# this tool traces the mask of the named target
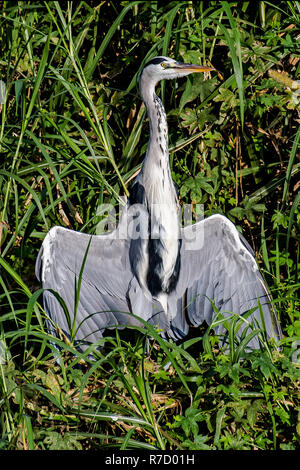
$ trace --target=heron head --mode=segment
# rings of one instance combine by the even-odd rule
[[[162,56],[159,56],[152,59],[146,63],[141,73],[140,78],[140,86],[141,90],[145,87],[150,88],[156,85],[160,80],[167,79],[172,79],[188,75],[192,73],[198,73],[211,71],[215,70],[213,67],[198,65],[187,63],[182,63],[175,60],[171,58]]]

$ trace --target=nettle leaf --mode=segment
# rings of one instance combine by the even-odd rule
[[[211,181],[211,178],[205,178],[203,175],[199,174],[194,177],[188,177],[182,184],[180,191],[180,196],[184,197],[190,192],[190,196],[191,200],[197,203],[200,203],[202,199],[202,190],[211,195],[215,194],[215,190],[208,181]]]
[[[183,127],[188,127],[190,132],[192,133],[198,126],[198,118],[197,113],[195,109],[187,108],[182,113],[181,111],[180,116],[182,120],[182,123],[181,123]]]
[[[214,90],[216,82],[216,78],[215,77],[211,79],[205,80],[202,75],[195,75],[193,76],[189,76],[183,93],[180,100],[179,111],[181,111],[185,105],[185,104],[194,100],[198,97],[200,97],[201,102]],[[204,112],[205,110],[200,111]]]
[[[260,98],[260,100],[261,104],[265,107],[272,107],[276,104],[280,104],[282,100],[282,97],[280,96],[268,94],[263,94]]]
[[[290,257],[290,255],[284,248],[279,254],[274,250],[270,250],[270,252],[272,256],[269,256],[269,261],[272,262],[279,261],[279,266],[282,266],[287,265],[288,267],[292,267],[293,263],[293,261]]]
[[[207,124],[210,123],[214,122],[216,120],[216,116],[210,112],[211,111],[207,108],[208,109],[201,109],[197,114],[198,124],[200,128],[200,129],[204,129]]]
[[[220,87],[219,89],[219,93],[214,99],[215,102],[222,102],[221,106],[220,111],[225,112],[237,107],[239,105],[239,101],[235,93],[234,93],[230,90],[228,88]]]
[[[248,403],[247,401],[238,401],[234,402],[231,402],[227,404],[227,407],[230,408],[230,411],[233,416],[237,422],[241,421],[245,413]]]
[[[248,220],[253,223],[256,223],[256,218],[252,210],[252,209],[248,210],[245,210],[245,215]]]
[[[195,187],[195,189],[192,189],[191,192],[191,200],[197,203],[200,203],[202,199],[202,192],[200,187]]]
[[[198,435],[198,431],[199,431],[197,422],[206,421],[206,418],[202,411],[198,410],[200,409],[189,407],[185,412],[185,416],[181,416],[176,419],[178,420],[177,427],[179,423],[180,424],[187,438],[191,434],[193,434],[194,438]]]
[[[281,422],[284,423],[291,424],[290,414],[285,410],[281,407],[280,406],[276,406],[274,410],[276,415],[280,418]]]
[[[271,360],[267,355],[266,353],[263,353],[253,361],[252,366],[254,370],[260,369],[260,370],[264,376],[268,379],[270,377],[274,374],[279,375],[279,373],[277,369],[274,365]]]
[[[209,450],[214,448],[216,447],[211,447],[208,445],[204,443],[210,439],[208,438],[210,437],[199,434],[196,437],[195,435],[194,441],[188,440],[183,441],[182,446],[191,450]]]
[[[83,372],[81,370],[77,369],[71,369],[70,372],[70,376],[71,378],[74,382],[76,386],[80,387],[82,383],[84,376]]]
[[[183,62],[196,64],[199,63],[199,51],[197,50],[187,50],[183,52],[182,58]],[[198,36],[197,39],[198,40],[199,40]]]
[[[235,207],[229,211],[228,214],[229,215],[240,220],[243,218],[245,210],[243,208],[239,207]]]
[[[187,108],[179,114],[182,121],[181,126],[189,128],[189,132],[193,134],[197,128],[204,129],[207,124],[216,121],[216,116],[211,113],[209,109],[204,109],[198,110],[197,108],[193,109]]]
[[[72,450],[76,449],[78,450],[82,450],[82,447],[80,443],[74,435],[66,433],[63,437],[60,433],[53,431],[49,431],[44,439],[44,443],[48,448],[50,450]]]
[[[263,204],[259,203],[261,204],[255,204],[252,206],[252,210],[256,211],[257,212],[264,212],[262,211],[266,210],[266,206],[267,205]]]
[[[275,210],[275,212],[271,219],[273,223],[273,227],[276,228],[282,226],[283,228],[287,228],[288,224],[288,216],[281,212],[277,210]]]
[[[252,404],[248,407],[247,412],[247,419],[249,424],[251,428],[254,428],[255,422],[256,424],[258,412],[261,412],[263,407],[264,401],[265,400],[259,399],[255,400],[254,400]]]
[[[44,382],[46,387],[49,388],[55,397],[55,398],[59,400],[60,399],[61,391],[61,384],[58,382],[62,382],[62,378],[52,372],[51,370],[48,370],[48,372]]]

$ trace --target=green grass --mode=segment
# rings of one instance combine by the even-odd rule
[[[297,41],[300,23],[300,2],[259,2],[258,8],[252,10],[250,2],[139,2],[105,3],[4,2],[0,17],[0,78],[5,86],[6,96],[0,106],[0,401],[0,449],[7,449],[197,449],[299,449],[300,424],[299,391],[299,344],[300,338],[299,291],[299,92],[287,85],[299,79],[300,59]],[[266,342],[263,331],[246,331],[238,344],[235,335],[241,321],[235,314],[225,323],[229,336],[229,351],[222,351],[212,330],[205,327],[195,330],[180,343],[166,342],[151,326],[120,331],[108,331],[106,337],[81,355],[62,334],[54,338],[46,330],[40,287],[34,275],[34,264],[44,236],[56,224],[93,234],[106,221],[100,205],[110,202],[117,207],[129,192],[133,178],[139,169],[146,149],[149,134],[145,110],[138,93],[137,78],[144,61],[158,54],[166,54],[178,59],[215,66],[218,71],[206,80],[199,76],[161,84],[157,91],[164,100],[168,116],[172,175],[179,188],[180,203],[204,204],[205,216],[222,212],[240,228],[256,252],[261,269],[269,285],[281,322],[284,335],[280,350]],[[245,352],[248,340],[256,333],[262,340],[262,350],[251,354]]]

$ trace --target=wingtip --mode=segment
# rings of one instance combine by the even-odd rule
[[[42,267],[43,249],[43,244],[40,249],[36,260],[35,267],[35,275],[39,282],[41,282],[42,278]]]
[[[52,240],[56,237],[58,229],[60,229],[63,227],[55,226],[49,230],[44,239],[37,258],[35,266],[35,274],[37,278],[40,282],[44,282],[45,266],[50,262],[51,254],[50,248]]]

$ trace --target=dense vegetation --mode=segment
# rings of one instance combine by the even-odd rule
[[[212,1],[154,2],[19,2],[1,1],[0,26],[0,218],[0,449],[97,449],[113,446],[124,449],[294,449],[299,447],[300,427],[298,346],[300,337],[299,300],[297,296],[299,266],[299,141],[300,5],[298,1],[278,2],[216,2]],[[160,84],[158,89],[168,115],[172,175],[179,188],[180,202],[204,205],[205,215],[224,213],[241,229],[256,252],[261,269],[269,285],[280,319],[284,335],[280,351],[264,340],[264,350],[246,355],[245,343],[235,344],[234,333],[240,324],[234,315],[228,325],[231,348],[229,354],[219,349],[216,336],[204,326],[178,344],[162,340],[157,332],[145,324],[145,330],[110,331],[102,341],[103,347],[92,363],[87,356],[78,356],[66,338],[50,339],[46,329],[40,287],[34,275],[35,260],[43,238],[49,228],[57,224],[89,233],[98,233],[105,221],[100,204],[113,203],[117,208],[122,196],[126,196],[142,162],[149,134],[145,110],[138,93],[137,76],[145,60],[160,54],[187,61],[214,66],[218,72]],[[60,365],[52,356],[55,340],[61,347]]]

